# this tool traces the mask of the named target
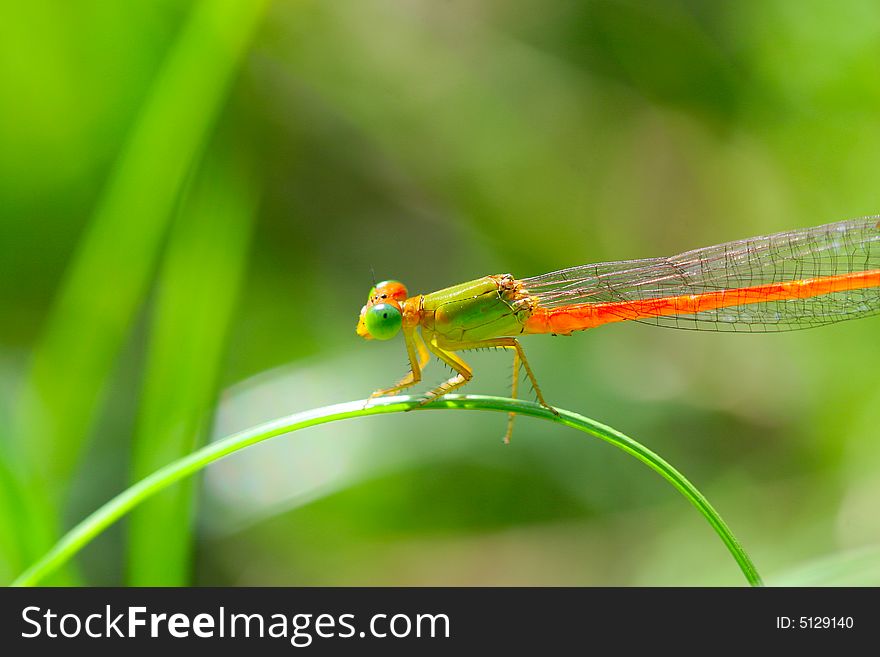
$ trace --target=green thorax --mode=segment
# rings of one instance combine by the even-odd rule
[[[531,313],[532,305],[527,295],[522,292],[519,284],[509,275],[488,276],[441,290],[423,296],[421,307],[423,312],[421,324],[427,338],[434,333],[447,342],[470,342],[505,336],[515,336],[522,333],[524,323]]]

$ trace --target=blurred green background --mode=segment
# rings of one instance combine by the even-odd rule
[[[353,334],[357,313],[375,277],[402,279],[416,294],[500,271],[526,276],[586,262],[666,255],[728,240],[880,212],[880,6],[873,0],[709,3],[696,0],[418,1],[38,0],[0,5],[0,543],[0,580],[7,583],[73,524],[130,483],[207,440],[281,415],[364,396],[404,374],[403,342],[364,343]],[[92,543],[55,583],[250,585],[741,585],[740,570],[707,524],[668,484],[622,452],[547,423],[521,418],[510,447],[500,445],[505,419],[501,415],[427,412],[338,423],[261,444],[211,467],[203,477],[165,493]],[[666,457],[706,493],[740,538],[769,583],[880,584],[880,376],[878,318],[808,331],[768,335],[707,334],[617,324],[567,338],[531,337],[523,343],[549,401],[618,427]],[[479,373],[469,392],[506,395],[510,358],[482,352],[469,358]],[[444,378],[436,365],[426,372],[426,387]]]

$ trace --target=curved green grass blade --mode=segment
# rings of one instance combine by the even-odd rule
[[[700,511],[725,544],[751,586],[761,586],[762,581],[753,563],[722,518],[703,495],[675,468],[646,447],[612,428],[573,412],[558,409],[558,415],[533,402],[488,396],[468,395],[448,395],[422,406],[422,398],[407,396],[384,398],[370,402],[356,401],[306,411],[265,423],[226,437],[163,467],[115,497],[82,521],[69,532],[46,554],[15,580],[14,586],[29,586],[37,584],[64,564],[100,533],[146,499],[213,462],[237,451],[270,438],[301,429],[338,420],[414,410],[445,409],[502,411],[534,417],[569,426],[604,440],[638,459],[666,479]]]

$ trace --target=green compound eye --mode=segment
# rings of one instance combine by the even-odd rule
[[[400,311],[396,306],[385,303],[381,303],[373,306],[368,309],[364,319],[367,329],[372,337],[379,340],[387,340],[392,338],[396,335],[400,328],[402,323],[402,316]]]

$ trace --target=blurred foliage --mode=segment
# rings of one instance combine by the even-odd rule
[[[400,278],[416,293],[504,270],[523,276],[586,262],[663,255],[717,242],[880,212],[880,81],[880,7],[870,0],[721,3],[619,0],[393,2],[389,0],[239,2],[38,0],[0,6],[0,301],[6,310],[0,329],[0,578],[8,581],[56,535],[146,470],[212,435],[313,406],[362,397],[403,373],[403,344],[362,344],[352,329],[373,278]],[[740,584],[740,574],[710,530],[672,490],[620,454],[523,420],[510,447],[501,447],[502,418],[420,414],[319,428],[294,440],[277,439],[216,465],[199,486],[192,582],[209,584]],[[523,341],[548,400],[619,427],[668,458],[711,498],[769,579],[792,583],[815,562],[836,582],[878,584],[880,441],[878,319],[779,335],[712,335],[619,325],[565,339],[536,337]],[[191,500],[185,491],[173,502],[90,546],[67,581],[107,584],[187,581]],[[476,354],[474,392],[504,393],[510,362],[493,354]],[[175,534],[150,564],[150,526]],[[444,374],[432,366],[428,385]]]

